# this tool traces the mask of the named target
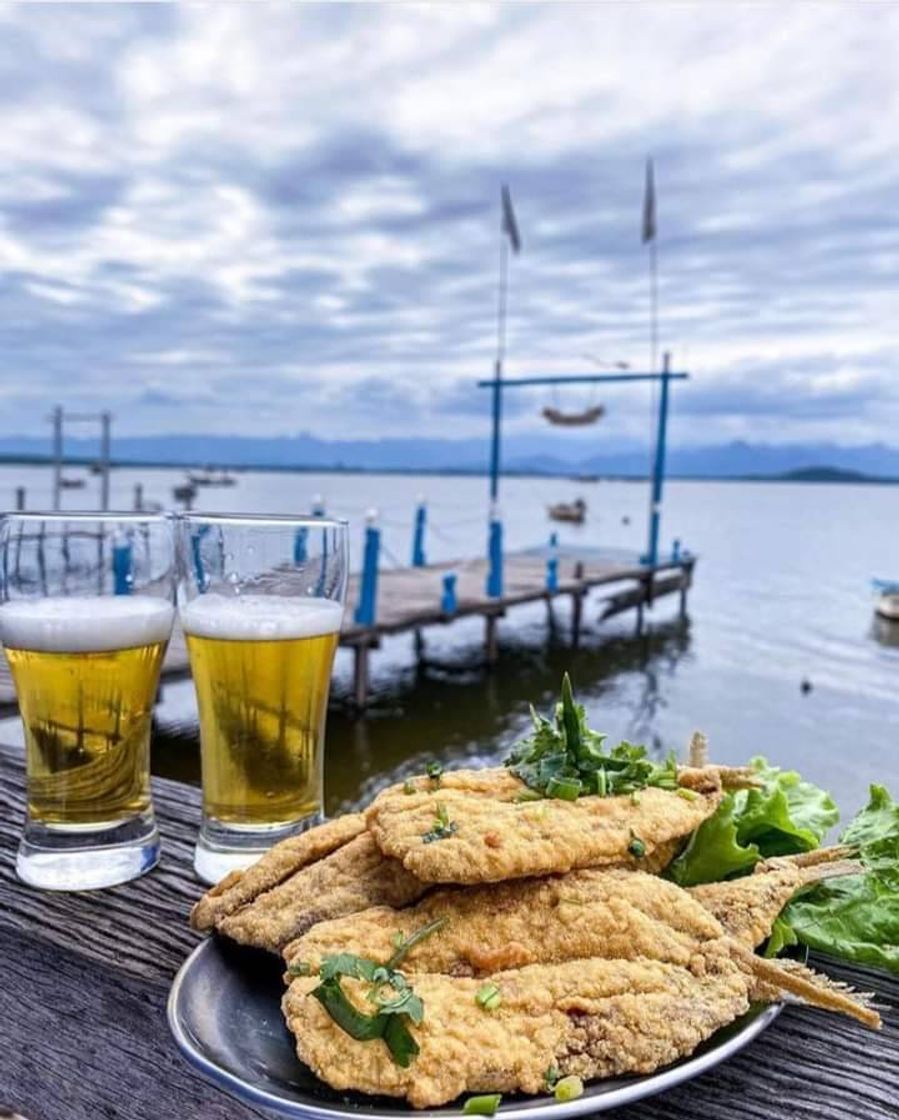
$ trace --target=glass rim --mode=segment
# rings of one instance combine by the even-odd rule
[[[115,523],[128,522],[136,523],[151,522],[163,522],[172,520],[173,514],[168,511],[87,511],[83,510],[63,511],[16,511],[3,511],[0,515],[0,521],[40,521],[44,522],[91,521]]]
[[[300,514],[206,513],[199,511],[177,511],[170,515],[176,523],[192,523],[283,528],[296,527],[349,529],[349,519],[309,514]]]

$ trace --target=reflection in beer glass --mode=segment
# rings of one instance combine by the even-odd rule
[[[172,626],[174,588],[172,523],[166,518],[113,514],[71,514],[59,515],[29,514],[5,517],[0,533],[3,576],[0,633],[16,689],[26,740],[27,820],[17,859],[17,872],[27,883],[52,889],[88,889],[125,881],[147,871],[159,858],[159,841],[150,800],[149,759],[150,726],[163,657]]]
[[[332,665],[338,642],[347,577],[346,524],[319,518],[237,518],[185,515],[178,519],[179,603],[198,701],[202,754],[203,818],[194,864],[200,877],[212,883],[232,869],[246,866],[275,841],[321,820],[324,729]]]

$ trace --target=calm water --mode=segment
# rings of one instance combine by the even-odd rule
[[[499,760],[527,723],[527,702],[548,706],[567,667],[595,725],[613,735],[645,742],[655,750],[682,749],[694,728],[706,730],[716,759],[734,763],[761,752],[829,787],[848,813],[862,803],[870,780],[885,781],[899,795],[899,635],[876,630],[868,585],[872,575],[899,577],[899,489],[891,487],[675,482],[667,487],[663,525],[666,544],[676,535],[700,557],[686,626],[676,620],[674,597],[657,605],[645,636],[634,637],[632,617],[597,627],[595,606],[586,610],[588,630],[580,651],[567,648],[567,607],[560,605],[550,626],[543,604],[513,610],[501,624],[501,662],[488,673],[480,668],[482,625],[477,619],[425,632],[430,667],[416,668],[410,635],[388,640],[373,660],[375,704],[364,720],[352,718],[343,703],[350,684],[350,655],[339,653],[328,733],[327,797],[329,810],[347,807],[383,781],[420,768],[431,757],[451,762]],[[246,473],[233,488],[201,491],[202,507],[212,510],[303,511],[321,493],[330,512],[352,521],[357,564],[365,510],[379,509],[388,561],[408,561],[414,503],[421,493],[429,500],[428,556],[433,560],[474,554],[484,548],[486,485],[482,479],[383,476]],[[509,479],[502,486],[507,543],[514,548],[547,540],[546,503],[582,494],[590,505],[585,527],[562,529],[561,539],[636,549],[643,547],[647,491],[641,483]],[[153,759],[156,771],[196,780],[197,747],[192,687],[188,683],[166,686]],[[171,490],[182,472],[121,470],[113,475],[113,501],[130,507],[135,482],[143,481],[145,498],[171,505]],[[49,502],[49,474],[41,468],[1,468],[0,503],[11,504],[14,485],[25,484],[32,509]],[[94,504],[95,479],[86,490],[65,495],[71,507]],[[812,682],[811,693],[800,692],[802,679]]]

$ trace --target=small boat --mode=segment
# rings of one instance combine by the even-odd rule
[[[873,587],[878,596],[875,602],[875,613],[881,618],[889,622],[899,623],[899,581],[873,580]]]
[[[196,484],[189,480],[187,482],[173,487],[172,493],[175,501],[180,502],[189,507],[196,496],[197,490]]]
[[[72,490],[84,488],[86,483],[84,478],[78,477],[60,477],[59,484],[61,489]]]
[[[195,486],[208,486],[227,487],[236,485],[236,479],[228,471],[224,470],[217,472],[207,468],[207,470],[198,472],[188,472],[188,481]]]
[[[586,503],[582,498],[578,498],[569,503],[562,502],[556,503],[548,507],[548,515],[551,520],[576,524],[581,524],[585,521],[587,507]]]

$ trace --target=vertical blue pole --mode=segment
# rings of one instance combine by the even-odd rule
[[[494,503],[491,508],[488,536],[488,570],[486,584],[486,594],[493,598],[501,598],[503,593],[503,560],[502,527],[498,507]]]
[[[307,547],[308,530],[305,526],[301,526],[295,532],[293,552],[293,561],[295,566],[300,566],[306,562],[308,554]]]
[[[423,496],[417,505],[414,524],[414,532],[411,562],[413,567],[424,567],[426,563],[424,544],[427,518],[427,508]]]
[[[665,462],[669,393],[670,355],[666,352],[663,357],[663,367],[661,377],[661,389],[659,406],[657,435],[652,483],[652,491],[649,524],[649,536],[647,556],[648,563],[654,567],[658,561],[658,547],[663,486],[665,470]]]
[[[132,547],[130,542],[126,540],[119,540],[114,543],[112,553],[113,589],[115,596],[130,595],[132,590]]]
[[[550,536],[546,570],[546,590],[550,592],[554,592],[558,590],[558,533],[552,532]]]
[[[365,537],[362,576],[358,603],[353,617],[357,624],[373,627],[376,617],[377,581],[380,531],[374,523],[374,515],[370,514],[367,519]]]

